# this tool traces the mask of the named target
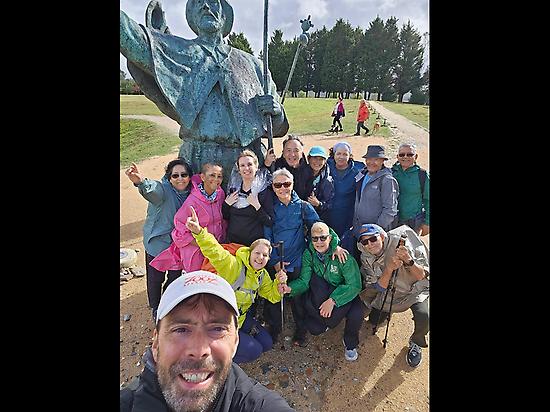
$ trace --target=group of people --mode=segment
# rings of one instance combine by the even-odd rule
[[[301,138],[289,134],[284,141],[282,157],[277,158],[272,148],[264,155],[260,139],[267,136],[266,117],[270,118],[272,137],[284,137],[290,127],[270,74],[261,76],[264,68],[253,56],[233,48],[222,40],[231,32],[234,11],[226,0],[187,1],[186,18],[197,39],[189,40],[170,34],[159,2],[151,2],[145,27],[120,12],[120,45],[133,78],[162,112],[180,124],[181,145],[178,159],[169,162],[160,181],[146,178],[134,163],[125,173],[149,204],[142,235],[146,254],[147,294],[155,327],[152,346],[144,355],[144,369],[139,378],[121,391],[121,411],[144,410],[284,411],[292,410],[280,395],[247,377],[237,364],[252,361],[271,348],[281,332],[281,299],[289,298],[295,327],[293,343],[304,347],[308,342],[307,334],[319,335],[346,319],[343,340],[345,360],[356,361],[359,333],[366,311],[370,311],[369,322],[379,323],[390,311],[379,298],[389,289],[393,273],[398,272],[392,311],[412,309],[416,328],[411,337],[406,361],[414,368],[419,365],[428,327],[428,255],[422,242],[415,242],[415,235],[429,233],[429,178],[416,165],[415,145],[402,145],[392,170],[384,165],[385,153],[383,146],[368,146],[364,164],[353,160],[350,144],[341,141],[329,149],[315,145],[306,156]],[[343,131],[340,119],[346,115],[341,97],[334,110],[333,130]],[[393,227],[408,229],[410,238],[404,245],[396,246]],[[256,311],[259,299],[264,299],[264,323],[257,320]],[[362,108],[358,114],[358,133],[368,116]]]
[[[313,146],[306,157],[301,139],[290,134],[283,142],[283,155],[277,159],[273,149],[269,150],[262,166],[253,151],[245,150],[238,155],[224,191],[222,165],[206,162],[197,175],[183,159],[172,160],[166,167],[160,182],[143,177],[134,163],[125,173],[149,204],[143,231],[146,254],[147,293],[153,319],[157,321],[160,297],[169,285],[182,274],[204,269],[206,264],[233,285],[240,314],[238,324],[240,341],[234,360],[238,363],[254,361],[278,341],[282,323],[280,302],[284,295],[289,299],[295,327],[293,343],[304,347],[308,342],[307,334],[316,335],[336,326],[346,317],[344,336],[345,359],[356,360],[360,329],[366,311],[376,309],[376,297],[384,293],[388,283],[387,274],[398,268],[404,273],[413,272],[411,285],[428,277],[429,269],[426,247],[416,247],[409,241],[404,247],[406,251],[395,250],[392,229],[406,225],[415,236],[429,234],[429,176],[421,181],[415,144],[406,143],[399,145],[396,163],[390,168],[383,164],[387,159],[383,145],[368,145],[364,163],[354,161],[351,146],[346,142],[337,142],[328,152],[323,146]],[[409,365],[417,366],[421,359],[421,347],[427,347],[423,337],[428,331],[427,301],[413,308],[415,329],[410,345]],[[263,324],[256,315],[256,302],[264,298]],[[414,292],[420,297],[428,294],[418,284]]]
[[[359,136],[361,129],[365,131],[364,135],[368,135],[369,129],[365,124],[368,120],[370,116],[369,108],[366,99],[360,99],[356,120],[357,122],[356,128],[356,132],[352,136]],[[340,95],[330,115],[333,117],[332,125],[328,132],[336,132],[343,131],[343,126],[341,122],[341,118],[345,117],[345,108],[343,99]]]
[[[328,152],[323,146],[312,146],[306,157],[300,136],[289,135],[283,142],[283,155],[277,159],[273,149],[269,150],[262,166],[253,151],[245,150],[238,155],[224,190],[222,166],[211,162],[203,164],[200,173],[194,174],[191,166],[182,159],[175,159],[166,165],[164,176],[158,181],[143,177],[135,163],[125,173],[149,204],[143,230],[143,240],[146,253],[147,294],[158,334],[164,297],[172,284],[186,276],[215,272],[229,284],[235,299],[237,340],[232,359],[237,364],[253,361],[272,348],[282,331],[280,303],[283,298],[289,300],[295,327],[293,341],[295,345],[307,346],[309,334],[318,336],[346,320],[343,334],[344,358],[351,362],[358,358],[359,333],[368,312],[368,322],[373,327],[387,319],[389,312],[387,294],[392,273],[398,271],[392,298],[391,313],[412,310],[414,324],[406,359],[411,368],[420,365],[429,327],[429,253],[419,236],[429,233],[429,175],[415,163],[418,156],[414,143],[400,144],[395,164],[387,168],[384,146],[368,145],[363,163],[354,160],[351,147],[346,141],[337,142]],[[263,322],[259,321],[256,311],[259,299],[263,299]],[[400,233],[408,233],[406,244],[399,245]],[[213,310],[205,301],[205,309]],[[193,384],[192,372],[188,372]]]

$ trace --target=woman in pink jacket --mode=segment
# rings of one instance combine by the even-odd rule
[[[223,179],[222,166],[211,163],[206,163],[202,166],[200,175],[195,175],[191,178],[192,188],[189,196],[174,216],[174,228],[171,234],[173,241],[172,245],[159,254],[150,264],[158,270],[175,270],[182,269],[186,272],[200,270],[204,257],[192,234],[186,226],[187,218],[191,216],[191,205],[195,210],[201,226],[206,228],[220,243],[224,243],[227,224],[222,215],[222,206],[225,199],[225,193],[220,186]]]
[[[361,99],[358,111],[357,118],[357,130],[354,136],[359,136],[360,134],[360,130],[361,128],[365,130],[365,134],[366,136],[369,131],[369,130],[364,124],[365,121],[368,121],[369,115],[370,115],[367,104],[365,99]]]

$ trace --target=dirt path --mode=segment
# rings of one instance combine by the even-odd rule
[[[359,357],[356,362],[344,361],[342,341],[343,322],[336,328],[316,337],[310,337],[310,343],[306,348],[293,347],[287,341],[285,351],[279,346],[266,353],[256,361],[242,366],[247,373],[265,385],[280,392],[298,411],[400,411],[429,411],[429,351],[425,349],[421,366],[412,370],[405,362],[407,343],[413,327],[410,311],[393,315],[388,335],[388,347],[384,349],[381,342],[385,332],[385,323],[375,336],[368,334],[365,324],[360,334]],[[151,338],[153,326],[147,304],[145,277],[133,279],[120,286],[120,381],[122,386],[141,372],[140,358]],[[381,144],[385,146],[390,160],[386,162],[387,167],[394,163],[398,145],[402,141],[413,141],[418,145],[419,164],[429,170],[429,133],[401,116],[386,110],[377,103],[370,101],[371,105],[387,120],[393,132],[390,138],[374,136],[353,136],[347,133],[336,135],[323,134],[302,136],[307,152],[311,146],[320,145],[329,148],[337,142],[344,140],[350,144],[356,159],[360,159],[369,144]],[[147,203],[120,170],[120,246],[138,249],[138,264],[144,268],[144,256],[141,231],[146,213]],[[163,175],[163,166],[177,156],[177,151],[168,155],[149,158],[137,164],[144,175],[156,179]],[[153,121],[177,134],[180,125],[165,116],[125,116]],[[290,307],[285,305],[285,330],[288,337],[292,332]],[[276,153],[281,153],[283,139],[273,139]],[[125,314],[131,314],[130,321],[122,321]],[[429,246],[429,235],[423,238]]]

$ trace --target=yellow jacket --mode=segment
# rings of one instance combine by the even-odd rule
[[[239,277],[243,264],[246,268],[246,273],[244,283],[235,292],[238,307],[240,315],[238,319],[238,327],[241,327],[245,319],[247,311],[255,300],[256,293],[273,303],[280,302],[281,296],[277,290],[278,280],[272,280],[267,272],[265,268],[256,271],[250,264],[250,248],[246,246],[239,248],[234,256],[221,246],[212,234],[208,233],[207,229],[203,228],[199,234],[193,235],[204,256],[208,258],[216,270],[218,274],[231,284],[235,283]]]

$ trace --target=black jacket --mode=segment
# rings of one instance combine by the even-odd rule
[[[313,185],[314,177],[312,176],[306,185],[307,193],[314,193],[317,198],[321,203],[320,207],[315,207],[315,210],[318,214],[321,220],[326,223],[328,220],[328,213],[332,206],[334,194],[334,182],[329,169],[328,165],[325,165],[320,173],[320,180],[315,186]]]
[[[237,364],[233,363],[222,391],[212,412],[285,412],[294,411],[280,394],[267,388],[249,377]],[[141,375],[120,391],[120,412],[170,412],[165,401],[158,382],[156,372],[150,361],[146,365]]]
[[[285,168],[293,175],[294,181],[293,189],[301,199],[306,201],[311,193],[311,181],[313,178],[313,174],[312,170],[307,163],[305,156],[303,155],[297,168],[290,167],[286,161],[283,157],[278,158],[275,162],[274,170]]]
[[[230,206],[224,202],[222,206],[222,215],[228,222],[228,226],[225,239],[226,243],[237,243],[248,246],[255,240],[259,238],[264,238],[264,226],[273,226],[271,215],[273,215],[273,195],[271,187],[268,187],[258,194],[258,199],[261,207],[258,211],[251,205],[240,209]]]

